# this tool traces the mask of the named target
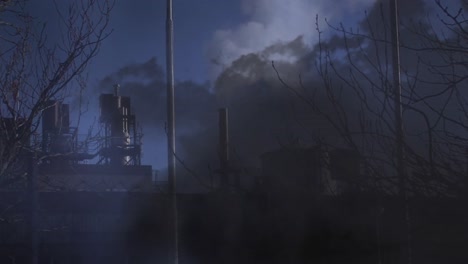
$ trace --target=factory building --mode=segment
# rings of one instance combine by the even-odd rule
[[[40,137],[34,138],[27,137],[20,146],[33,151],[35,155],[19,155],[15,184],[0,187],[0,263],[11,264],[31,263],[34,257],[41,263],[53,264],[136,263],[166,263],[169,258],[170,199],[166,192],[155,187],[152,180],[152,167],[141,164],[141,136],[136,125],[137,118],[132,111],[131,98],[120,95],[116,85],[114,92],[99,96],[101,129],[98,136],[80,136],[79,129],[71,126],[69,106],[59,101],[49,101],[43,111]],[[220,109],[219,163],[213,192],[178,194],[180,263],[398,263],[401,256],[401,240],[405,224],[403,220],[400,198],[362,192],[367,177],[361,169],[361,158],[355,151],[347,149],[329,149],[319,146],[304,148],[291,147],[273,150],[260,156],[261,172],[254,171],[253,183],[244,177],[244,170],[235,166],[229,158],[228,118],[226,109]],[[439,263],[468,263],[465,252],[456,246],[467,244],[466,229],[467,215],[464,201],[453,199],[436,199],[414,198],[411,204],[411,219],[413,252],[413,263],[427,263],[433,260]],[[0,143],[6,146],[8,139],[24,132],[18,120],[3,119]]]
[[[1,140],[3,155],[12,155],[15,150],[18,154],[10,173],[6,175],[9,179],[2,179],[3,184],[0,188],[0,212],[2,212],[0,224],[0,263],[31,263],[31,258],[35,255],[40,263],[107,263],[114,259],[112,250],[127,248],[129,243],[135,240],[125,236],[135,233],[132,222],[139,220],[127,217],[130,210],[139,210],[146,205],[143,196],[150,196],[154,191],[151,166],[141,164],[141,133],[137,132],[136,119],[131,110],[131,101],[129,97],[118,95],[118,86],[113,93],[99,96],[101,129],[97,135],[82,135],[77,127],[70,126],[70,106],[60,101],[50,101],[46,102],[42,115],[38,133],[31,131],[23,131],[20,120],[6,118],[2,119]],[[21,138],[24,142],[17,143],[14,148],[8,145],[14,142],[13,137]]]
[[[313,196],[328,195],[340,195],[359,192],[361,183],[361,172],[359,155],[354,151],[347,149],[335,149],[329,150],[320,146],[309,148],[298,148],[286,147],[265,153],[261,156],[262,166],[262,177],[261,181],[266,191],[274,193],[285,194],[289,193]]]

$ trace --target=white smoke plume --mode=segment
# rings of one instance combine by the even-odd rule
[[[305,44],[310,46],[316,43],[318,36],[316,29],[316,14],[322,22],[325,17],[328,21],[350,23],[355,22],[364,15],[364,10],[378,0],[336,0],[332,1],[326,0],[242,0],[242,10],[248,20],[232,29],[219,29],[214,34],[209,48],[208,55],[213,65],[211,72],[213,79],[217,77],[221,71],[227,67],[240,56],[251,53],[257,53],[274,44],[289,42],[301,36]],[[292,63],[298,58],[293,54],[277,54],[268,54],[270,60],[282,60]]]

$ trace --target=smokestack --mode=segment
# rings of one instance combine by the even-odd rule
[[[228,179],[229,173],[228,175],[229,165],[229,146],[228,123],[228,108],[220,108],[219,111],[219,151],[221,178],[220,182],[222,188],[226,188],[228,184]]]
[[[229,145],[228,124],[228,109],[226,108],[220,108],[219,111],[219,151],[220,151],[219,155],[221,163],[221,168],[226,168],[228,167],[229,155]]]
[[[114,94],[115,96],[119,96],[120,84],[116,84],[112,87],[114,87]]]

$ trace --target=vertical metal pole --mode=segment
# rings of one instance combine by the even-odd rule
[[[174,92],[174,84],[173,39],[173,25],[172,4],[172,0],[167,0],[166,32],[166,56],[167,78],[167,129],[168,151],[168,181],[170,190],[171,200],[172,219],[170,221],[172,233],[170,240],[171,258],[172,263],[178,264],[178,222],[177,205],[176,182],[175,135],[175,115]]]
[[[398,10],[398,0],[390,0],[391,35],[392,43],[393,73],[394,100],[395,108],[395,125],[397,156],[397,170],[399,182],[399,194],[404,205],[403,222],[403,226],[405,226],[406,239],[402,236],[404,243],[402,243],[401,251],[401,263],[412,263],[412,258],[410,232],[410,227],[408,195],[406,189],[405,151],[404,146],[405,141],[404,136],[404,130],[402,118],[402,100],[401,95],[402,91],[401,87],[400,64],[400,52]]]
[[[404,142],[404,135],[402,117],[401,94],[400,60],[399,41],[399,30],[397,8],[397,0],[391,0],[390,3],[391,31],[392,43],[393,75],[394,98],[395,116],[395,130],[396,136],[397,158],[397,165],[399,184],[399,192],[402,197],[404,197],[405,189],[405,183],[404,156],[404,150],[403,146]]]

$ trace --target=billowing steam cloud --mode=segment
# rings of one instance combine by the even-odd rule
[[[293,0],[289,1],[279,0],[242,0],[243,13],[249,18],[246,22],[239,25],[233,29],[220,29],[214,33],[210,49],[209,56],[215,66],[212,70],[212,77],[216,76],[234,61],[243,55],[260,52],[273,45],[280,43],[287,43],[301,36],[304,43],[310,46],[316,43],[318,37],[315,29],[316,15],[319,14],[321,18],[327,18],[332,21],[338,22],[343,20],[345,14],[350,15],[359,12],[361,17],[364,9],[377,0],[343,0],[331,1]],[[294,54],[277,52],[279,53],[269,53],[267,59],[272,60],[283,60],[289,62],[294,62],[299,58]],[[346,22],[357,22],[348,18]]]
[[[207,180],[209,165],[213,170],[218,167],[217,152],[217,107],[229,107],[232,162],[241,167],[258,166],[259,155],[282,145],[312,145],[314,138],[330,134],[330,129],[324,120],[320,120],[303,100],[280,83],[271,63],[272,59],[283,78],[303,96],[310,97],[306,92],[316,90],[315,96],[317,107],[324,111],[333,112],[327,100],[322,81],[313,65],[317,55],[315,43],[315,14],[319,13],[321,17],[335,17],[338,22],[343,19],[343,10],[360,15],[354,18],[354,22],[358,22],[364,17],[364,9],[376,0],[309,1],[305,0],[252,0],[243,2],[244,13],[249,17],[249,21],[233,29],[221,30],[214,33],[210,58],[216,61],[218,68],[214,69],[214,89],[210,91],[208,86],[191,82],[177,83],[176,90],[177,142],[178,154],[188,167]],[[164,128],[166,109],[164,71],[154,58],[146,62],[127,66],[104,78],[100,84],[101,91],[110,92],[113,84],[121,83],[121,94],[131,96],[137,118],[145,131],[143,163],[155,165],[154,160],[159,160],[155,167],[164,169],[166,161],[166,142]],[[344,43],[340,35],[326,40],[324,44],[342,51]],[[345,100],[342,107],[351,112],[357,112],[353,103]],[[374,7],[369,17],[378,17],[379,12]],[[179,166],[178,175],[188,174],[183,168]],[[191,176],[182,177],[185,182],[194,182]],[[304,91],[300,89],[299,75],[301,75]],[[335,67],[346,67],[337,62]],[[345,90],[342,98],[347,98]],[[342,8],[333,8],[341,4]],[[334,80],[339,86],[339,80]]]

